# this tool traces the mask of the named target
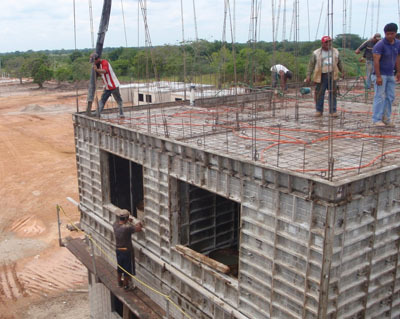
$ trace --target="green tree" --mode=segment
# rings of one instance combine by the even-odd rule
[[[70,68],[66,67],[60,67],[55,70],[54,75],[55,79],[58,81],[59,85],[61,82],[70,81],[72,80],[72,72]]]
[[[30,75],[25,65],[25,58],[22,56],[16,56],[7,60],[5,64],[4,68],[10,75],[19,79],[20,80],[20,84],[22,84],[22,78]]]
[[[51,80],[52,76],[52,70],[44,64],[42,64],[38,66],[32,74],[33,82],[39,85],[39,88],[43,88],[43,83],[46,81]]]

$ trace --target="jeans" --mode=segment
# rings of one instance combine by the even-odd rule
[[[99,106],[98,113],[100,115],[103,109],[105,104],[110,96],[111,96],[111,94],[117,103],[119,108],[119,114],[122,115],[123,115],[123,101],[121,97],[119,87],[118,87],[113,90],[108,90],[104,89],[101,98],[99,102]]]
[[[366,78],[365,87],[366,89],[370,89],[371,87],[371,81],[372,83],[371,77],[373,73],[374,69],[373,60],[366,60]]]
[[[381,75],[382,79],[382,85],[378,86],[376,83],[376,75],[372,75],[372,79],[374,83],[375,94],[373,104],[373,114],[372,119],[373,123],[381,121],[390,122],[390,118],[392,110],[392,104],[395,98],[395,88],[396,86],[395,77],[391,75]]]
[[[336,113],[337,107],[337,102],[336,98],[337,96],[337,86],[336,81],[332,80],[333,74],[324,73],[322,73],[321,79],[321,83],[316,83],[315,95],[316,107],[316,111],[323,113],[325,92],[327,89],[329,92],[329,113]],[[333,91],[332,89],[331,85],[333,87]],[[333,101],[333,105],[331,105],[332,103]]]

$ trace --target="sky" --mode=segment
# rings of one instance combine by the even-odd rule
[[[143,0],[147,6],[147,22],[151,45],[178,44],[183,41],[196,41],[196,24],[197,26],[197,38],[210,41],[223,40],[224,28],[224,2],[229,2],[229,7],[225,32],[227,41],[232,42],[232,34],[237,42],[245,42],[254,37],[254,29],[257,33],[257,41],[272,41],[274,33],[278,42],[283,39],[294,40],[295,32],[292,27],[293,23],[293,0],[253,0],[258,9],[251,19],[251,0]],[[104,0],[75,0],[75,11],[74,0],[1,0],[0,21],[0,53],[19,51],[65,49],[83,49],[92,47],[92,34],[95,43]],[[383,33],[383,28],[386,23],[399,21],[399,1],[389,0],[299,0],[298,19],[298,41],[314,40],[328,34],[335,36],[342,33],[354,33],[366,38],[377,32]],[[104,47],[132,47],[145,45],[145,31],[142,12],[139,8],[139,0],[113,0],[109,27],[105,38]],[[90,8],[92,8],[93,24],[93,34],[91,29]],[[328,2],[331,15],[332,19],[327,19]]]

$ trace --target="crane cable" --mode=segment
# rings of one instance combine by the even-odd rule
[[[319,29],[322,15],[324,6],[324,2],[322,2],[321,7],[320,13],[318,21],[317,28],[315,36],[315,40],[317,40],[318,36]]]
[[[123,22],[124,33],[125,39],[125,43],[127,49],[128,47],[127,34],[126,30],[125,15],[124,11],[123,0],[121,0],[121,7]]]
[[[76,11],[75,0],[73,0],[73,11],[74,29],[74,43],[75,53],[77,50],[77,43],[76,26]],[[76,97],[76,109],[79,114],[79,106],[78,93],[77,80],[75,81]]]
[[[94,33],[93,18],[92,1],[90,0],[88,0],[89,10],[90,25],[91,39],[92,49],[94,49]]]
[[[369,1],[370,0],[367,0],[367,3],[365,17],[364,25],[363,34],[363,38],[365,38],[365,34],[367,19],[368,15]]]
[[[378,0],[377,16],[376,29],[375,33],[377,33],[379,29],[379,25],[380,11],[380,0]]]

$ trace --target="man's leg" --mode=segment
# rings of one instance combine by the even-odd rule
[[[383,82],[383,84],[387,84],[385,86],[385,95],[384,110],[383,115],[385,119],[385,124],[389,124],[390,122],[391,115],[392,111],[392,104],[395,98],[395,90],[396,84],[394,76],[382,76]]]
[[[386,99],[385,93],[385,89],[384,76],[382,76],[383,81],[383,85],[377,85],[376,82],[376,76],[374,75],[373,74],[372,79],[374,83],[374,89],[375,91],[373,105],[373,113],[372,120],[374,124],[382,121],[383,117],[385,99]]]
[[[371,60],[366,60],[366,83],[365,88],[369,90],[371,87],[371,78],[373,71],[373,61]]]
[[[130,286],[131,276],[130,275],[132,275],[136,275],[135,274],[132,269],[132,263],[133,255],[130,251],[126,251],[128,252],[125,252],[125,259],[126,257],[125,264],[125,270],[131,274],[129,275],[128,274],[125,273],[124,278],[124,289],[129,289]]]
[[[119,114],[120,116],[124,116],[123,109],[123,101],[121,96],[119,87],[118,87],[112,91],[112,94],[114,99],[117,103],[119,108]]]
[[[325,92],[327,88],[327,78],[326,74],[322,74],[321,81],[321,83],[317,83],[315,91],[316,107],[316,111],[321,113],[322,115],[323,111],[324,101]]]
[[[122,269],[119,269],[121,268],[117,266],[118,283],[118,286],[121,287],[123,286],[122,275]],[[118,250],[116,252],[117,262],[119,266],[121,263],[121,254]]]
[[[100,101],[99,99],[98,111],[98,115],[99,117],[104,108],[105,104],[110,96],[111,94],[111,90],[104,90],[102,94]]]
[[[337,82],[334,80],[330,79],[328,80],[329,102],[329,113],[332,114],[333,114],[337,112]]]

